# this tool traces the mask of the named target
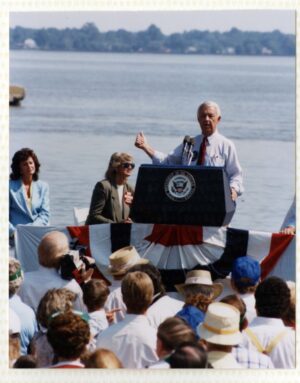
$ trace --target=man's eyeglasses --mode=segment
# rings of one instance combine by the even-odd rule
[[[134,169],[135,167],[135,163],[124,162],[126,163],[122,163],[121,166],[125,169],[130,168]]]

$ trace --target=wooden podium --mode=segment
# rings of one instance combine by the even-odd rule
[[[229,224],[235,211],[235,202],[232,201],[228,179],[222,167],[193,166],[183,166],[141,165],[139,169],[133,202],[130,215],[134,222],[141,223],[149,223],[210,226],[221,226]]]

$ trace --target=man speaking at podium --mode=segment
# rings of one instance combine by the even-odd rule
[[[223,167],[228,178],[231,190],[231,197],[234,202],[240,194],[241,196],[243,189],[242,171],[233,142],[222,135],[217,131],[217,126],[221,119],[221,112],[219,106],[214,102],[210,101],[206,101],[199,106],[197,113],[197,117],[201,130],[202,134],[195,137],[186,136],[181,144],[168,154],[165,154],[156,150],[149,145],[146,138],[142,132],[138,133],[135,142],[135,146],[143,150],[151,158],[154,165],[164,164],[165,165],[189,165],[218,166]]]

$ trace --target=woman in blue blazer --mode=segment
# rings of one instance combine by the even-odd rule
[[[11,166],[12,172],[10,175],[9,188],[9,235],[12,239],[18,224],[33,225],[48,225],[50,216],[49,209],[49,188],[47,183],[38,180],[38,176],[40,164],[34,151],[28,148],[23,148],[15,153],[13,157]]]

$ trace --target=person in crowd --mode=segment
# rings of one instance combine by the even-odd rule
[[[283,319],[284,325],[293,328],[295,331],[296,327],[296,287],[295,282],[291,281],[287,281],[287,284],[290,290],[291,295],[289,308],[288,309],[284,314]]]
[[[289,308],[290,302],[290,290],[286,282],[280,278],[274,276],[267,278],[259,284],[255,292],[257,316],[250,324],[248,328],[244,331],[243,345],[246,347],[255,347],[258,351],[269,355],[275,368],[295,368],[295,333],[291,328],[284,325],[283,318]]]
[[[105,304],[105,311],[110,312],[115,311],[114,316],[113,322],[117,323],[124,319],[127,309],[122,297],[121,286],[122,280],[126,274],[129,269],[134,265],[139,264],[145,264],[149,262],[148,260],[140,257],[134,246],[126,246],[116,251],[110,255],[109,260],[108,272],[113,276],[113,284],[114,288],[109,295]]]
[[[151,279],[147,274],[138,271],[129,273],[123,278],[121,287],[124,302],[127,308],[127,312],[124,319],[120,322],[112,325],[107,329],[103,331],[97,339],[97,348],[103,348],[108,349],[116,354],[125,368],[144,368],[156,362],[158,359],[156,352],[156,330],[150,326],[146,316],[147,310],[152,301],[154,289]]]
[[[254,294],[257,286],[258,286],[261,276],[261,270],[260,265],[258,261],[248,256],[237,257],[233,263],[232,268],[231,277],[223,279],[217,280],[219,282],[223,285],[223,292],[220,297],[221,298],[227,295],[233,294],[237,294],[242,298],[246,305],[247,309],[246,315],[249,323],[256,317],[255,300]]]
[[[241,342],[242,336],[239,329],[240,313],[238,309],[228,304],[219,302],[213,302],[208,307],[205,316],[204,322],[198,326],[198,332],[202,342],[206,344],[208,355],[208,362],[216,369],[236,369],[243,367],[237,362],[232,353],[232,348]]]
[[[86,368],[95,368],[116,369],[123,368],[123,366],[119,359],[116,356],[112,351],[105,349],[97,349],[92,353],[88,355],[84,361],[83,361]]]
[[[183,295],[185,304],[184,306],[176,315],[186,321],[197,334],[197,326],[203,322],[205,313],[208,306],[222,293],[222,285],[218,283],[213,283],[212,281],[210,272],[206,270],[193,270],[187,273],[185,283],[183,284],[175,285],[175,287],[179,293]]]
[[[40,163],[34,151],[28,148],[22,148],[13,155],[11,167],[12,171],[10,175],[9,188],[9,234],[11,241],[13,239],[17,224],[41,226],[49,225],[50,214],[49,199],[49,188],[47,183],[39,180],[39,175]]]
[[[233,355],[239,364],[240,364],[245,368],[251,368],[249,369],[258,368],[266,369],[270,368],[274,368],[273,364],[269,356],[257,351],[257,350],[244,347],[238,345],[233,347],[232,352]],[[235,307],[239,310],[240,314],[240,321],[239,326],[240,332],[246,329],[248,325],[248,321],[246,315],[246,304],[240,296],[233,294],[234,295],[229,295],[223,298],[220,302],[226,303]]]
[[[166,295],[165,289],[163,285],[161,275],[158,269],[153,265],[149,263],[145,264],[137,264],[131,267],[127,272],[140,271],[144,272],[151,278],[154,288],[154,295],[153,300],[150,306],[147,311],[147,317],[151,326],[157,329],[160,324],[166,319],[173,316],[182,309],[184,302]]]
[[[134,189],[127,183],[128,179],[131,175],[135,165],[133,161],[133,158],[130,154],[117,152],[112,154],[109,163],[108,168],[105,174],[105,179],[96,183],[93,193],[88,216],[85,223],[87,225],[106,223],[131,223],[130,214],[130,206],[133,199]]]
[[[21,324],[20,318],[18,316],[14,311],[14,310],[9,307],[9,367],[12,368],[15,362],[19,357],[21,354],[20,340]]]
[[[82,291],[75,279],[70,280],[70,281],[62,279],[58,272],[60,266],[60,262],[64,255],[69,252],[69,245],[67,237],[64,233],[57,231],[52,231],[43,236],[38,247],[39,269],[35,271],[24,273],[24,281],[18,293],[24,302],[33,308],[35,312],[40,301],[44,294],[51,288],[62,288],[64,287],[72,291],[76,294],[77,298],[74,304],[75,308],[81,311],[87,311],[82,300]]]
[[[109,289],[106,283],[102,280],[96,279],[92,279],[83,285],[83,301],[86,305],[89,316],[89,323],[92,337],[95,338],[104,330],[109,326],[109,325],[104,308],[104,305],[108,297],[109,293]]]
[[[183,369],[190,368],[194,369],[205,368],[213,368],[208,362],[207,352],[203,346],[194,342],[187,342],[178,346],[170,356],[169,358],[170,368],[179,368]]]
[[[34,356],[30,355],[21,355],[16,361],[13,366],[13,368],[36,368],[37,366],[36,360]]]
[[[243,189],[242,171],[233,142],[226,138],[218,132],[217,127],[221,119],[221,114],[220,107],[215,102],[209,101],[205,101],[199,107],[197,113],[197,119],[201,129],[201,134],[193,138],[185,139],[183,143],[178,146],[171,152],[167,155],[156,150],[149,145],[145,136],[142,132],[137,134],[135,142],[135,146],[143,150],[152,160],[153,164],[176,164],[193,165],[216,166],[223,166],[228,177],[231,189],[231,195],[233,200],[243,193]]]
[[[47,339],[47,332],[49,320],[54,313],[59,312],[63,312],[72,310],[76,297],[75,293],[65,288],[61,288],[59,289],[51,289],[47,291],[40,301],[37,310],[37,318],[40,330],[36,333],[32,341],[31,347],[36,358],[38,368],[46,367],[52,364],[54,357],[54,353],[52,348]]]
[[[196,343],[197,341],[196,335],[189,325],[187,325],[185,321],[177,317],[170,317],[163,321],[158,327],[157,331],[157,335],[156,352],[159,358],[158,362],[148,367],[151,369],[161,369],[170,368],[169,359],[174,350],[183,343],[188,342]]]
[[[29,353],[29,346],[31,341],[38,329],[35,314],[32,308],[25,304],[17,294],[22,284],[23,280],[23,273],[19,261],[14,258],[9,258],[9,307],[17,314],[20,319],[21,327],[20,335],[21,347],[21,354],[25,355]]]
[[[90,339],[90,329],[88,323],[84,317],[70,311],[65,312],[58,312],[52,315],[49,322],[47,334],[48,341],[52,347],[54,351],[56,363],[51,366],[53,368],[84,368],[84,366],[80,359],[81,355],[85,352]]]
[[[289,234],[294,235],[296,234],[296,196],[294,196],[294,198],[290,207],[286,215],[281,227],[280,231],[285,234]]]

